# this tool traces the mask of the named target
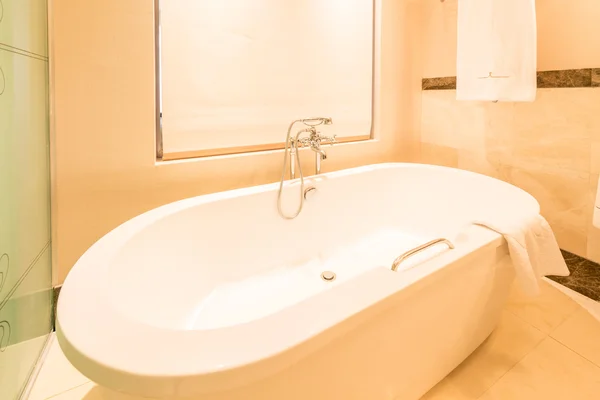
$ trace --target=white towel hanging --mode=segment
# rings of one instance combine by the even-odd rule
[[[457,100],[499,101],[535,101],[537,86],[536,78],[537,62],[537,36],[535,0],[459,0],[458,7],[457,74]]]

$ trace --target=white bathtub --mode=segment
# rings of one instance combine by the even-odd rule
[[[72,364],[92,380],[111,389],[149,397],[187,397],[212,400],[267,399],[418,399],[470,354],[494,330],[514,275],[504,240],[498,234],[468,223],[490,212],[539,211],[539,205],[530,195],[504,182],[473,173],[448,168],[411,164],[380,164],[325,174],[308,180],[316,188],[297,220],[279,218],[276,205],[276,184],[201,196],[169,204],[134,218],[103,237],[80,258],[65,281],[58,304],[57,333],[61,347]],[[452,240],[455,250],[441,244],[406,260],[395,273],[389,267],[398,255],[425,242],[442,237]],[[297,185],[285,188],[284,205],[291,210],[297,203]],[[337,279],[327,283],[319,277],[325,269],[337,273]]]

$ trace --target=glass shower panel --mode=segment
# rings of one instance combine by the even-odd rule
[[[49,273],[51,266],[50,250],[48,245],[35,261],[32,268],[12,295],[4,300],[5,303],[0,310],[0,336],[3,350],[0,354],[0,399],[5,400],[17,399],[23,391],[44,347],[51,328],[51,310],[50,306],[52,299],[49,287]]]
[[[47,0],[0,0],[0,400],[11,400],[20,398],[40,356],[52,327],[52,304],[50,226],[50,194],[47,32]]]

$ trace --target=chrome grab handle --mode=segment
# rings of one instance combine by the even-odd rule
[[[450,249],[454,249],[455,247],[449,240],[444,238],[439,238],[441,239],[436,239],[424,244],[405,252],[396,258],[393,263],[391,267],[392,271],[397,271],[398,265],[408,258],[432,246],[437,244],[442,243],[446,244]]]

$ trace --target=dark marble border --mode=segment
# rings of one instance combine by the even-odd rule
[[[570,271],[571,275],[566,277],[552,276],[547,277],[573,290],[582,294],[587,297],[600,302],[600,264],[598,264],[569,252],[562,250],[563,257]]]
[[[592,81],[592,69],[576,69],[572,70],[539,71],[537,74],[537,88],[562,88],[585,87],[591,87]]]
[[[537,88],[567,88],[590,87],[600,87],[600,68],[588,68],[584,69],[578,69],[547,71],[537,71]],[[426,78],[422,79],[422,90],[456,90],[456,77],[440,77],[438,78]]]
[[[594,68],[593,70],[592,68],[591,86],[594,87],[600,87],[600,68]]]
[[[452,90],[456,89],[456,77],[442,77],[440,78],[426,78],[422,80],[422,90]]]

